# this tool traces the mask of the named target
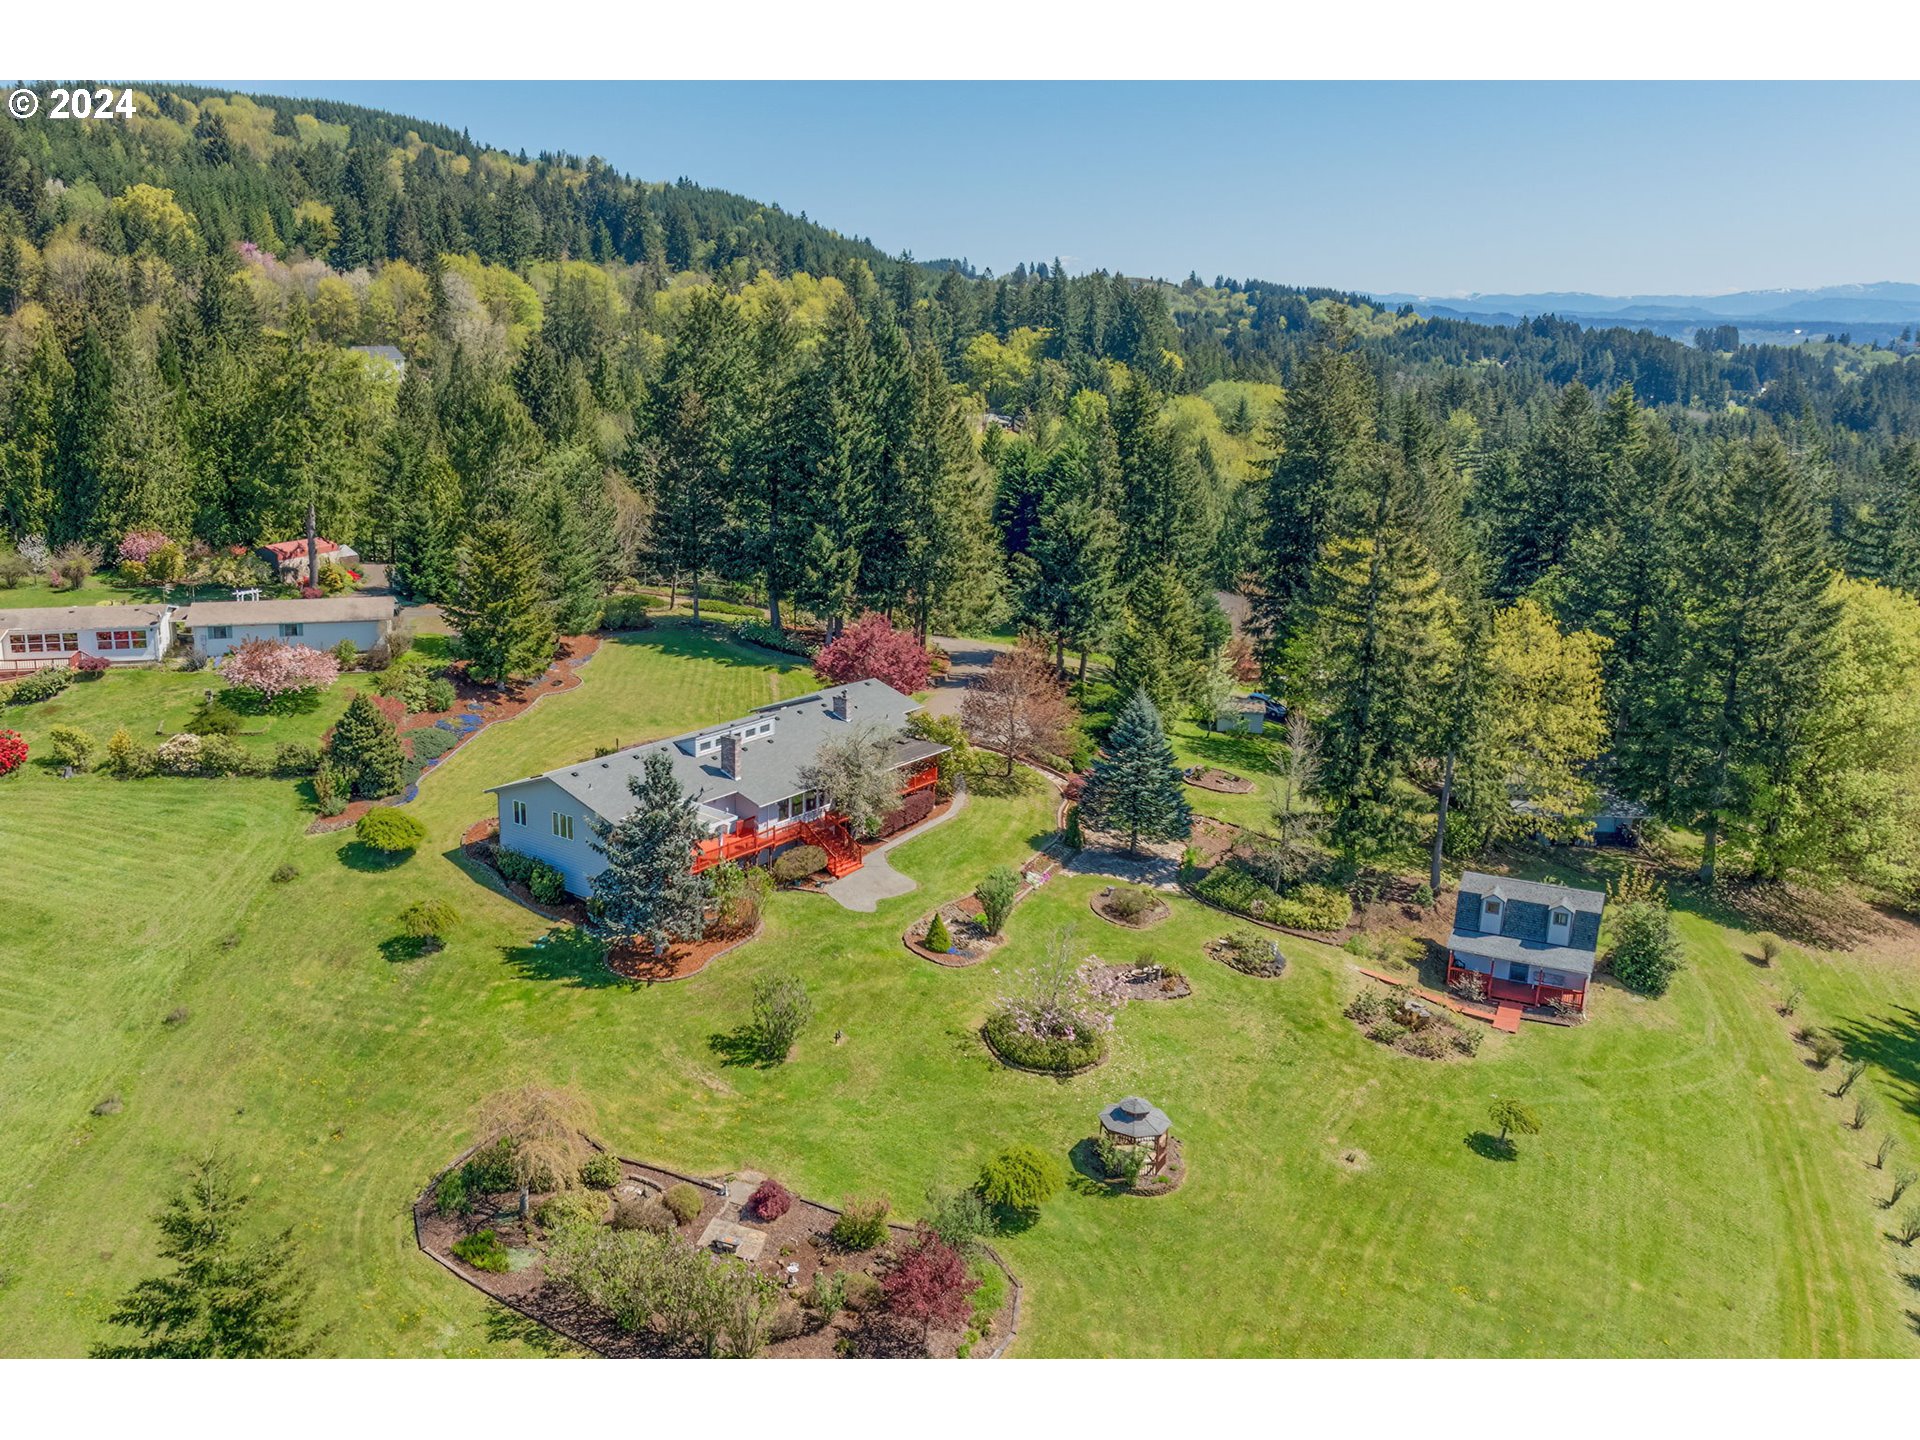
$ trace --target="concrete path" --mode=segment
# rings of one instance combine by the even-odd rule
[[[964,777],[956,787],[953,803],[946,813],[930,823],[898,836],[866,854],[862,868],[822,886],[822,891],[851,912],[873,913],[880,901],[917,890],[917,882],[896,870],[887,859],[888,852],[897,846],[916,839],[950,820],[963,811],[968,801]]]

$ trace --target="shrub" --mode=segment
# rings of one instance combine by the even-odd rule
[[[505,1273],[509,1268],[509,1253],[492,1229],[484,1229],[456,1241],[451,1248],[453,1255],[474,1269],[494,1273]]]
[[[686,1182],[679,1182],[667,1189],[661,1197],[662,1203],[680,1225],[686,1225],[700,1213],[704,1203],[701,1193],[692,1185]]]
[[[1758,959],[1762,966],[1771,967],[1783,952],[1783,944],[1777,936],[1769,933],[1758,936]]]
[[[952,939],[942,915],[937,910],[922,940],[923,947],[933,953],[942,954],[950,953],[952,948]]]
[[[230,736],[238,734],[242,726],[242,717],[216,700],[203,700],[191,714],[184,727],[187,731],[204,736]]]
[[[771,871],[775,881],[782,884],[790,884],[806,878],[826,868],[827,858],[825,851],[821,847],[810,845],[797,845],[786,850],[772,862]]]
[[[1045,1036],[1021,1031],[1017,1017],[1001,1012],[989,1017],[984,1029],[995,1051],[1010,1063],[1030,1069],[1055,1073],[1069,1073],[1095,1064],[1105,1056],[1107,1043],[1104,1034],[1093,1031],[1080,1031],[1070,1036]]]
[[[1071,804],[1066,808],[1063,835],[1064,844],[1071,850],[1078,851],[1084,848],[1084,837],[1079,805]]]
[[[1350,1018],[1365,1026],[1380,1018],[1386,1012],[1386,1001],[1379,991],[1369,986],[1359,991],[1349,1003],[1344,1013]]]
[[[1352,916],[1352,901],[1342,889],[1310,882],[1294,886],[1284,897],[1251,872],[1239,857],[1234,857],[1210,871],[1194,889],[1201,897],[1222,908],[1289,928],[1322,931],[1339,930]]]
[[[659,1235],[671,1234],[677,1225],[675,1219],[656,1196],[640,1197],[626,1196],[618,1200],[609,1223],[615,1230],[636,1231]]]
[[[62,692],[72,681],[74,672],[64,667],[49,667],[32,671],[11,685],[7,697],[9,703],[18,705],[42,702]]]
[[[1434,904],[1435,898],[1434,893],[1430,885],[1422,881],[1412,892],[1411,903],[1422,910],[1429,908]]]
[[[403,933],[417,942],[437,947],[447,932],[459,924],[459,912],[448,902],[441,900],[422,900],[410,904],[401,912],[400,923]]]
[[[277,746],[274,752],[272,766],[274,774],[282,778],[303,778],[314,775],[319,767],[320,760],[319,751],[313,746],[296,742],[286,742]]]
[[[107,773],[121,779],[137,779],[153,774],[157,766],[157,752],[151,747],[145,746],[136,741],[124,726],[118,726],[109,740],[101,769]]]
[[[1843,1054],[1843,1045],[1839,1039],[1828,1031],[1811,1031],[1808,1041],[1816,1067],[1824,1070]]]
[[[1121,1145],[1114,1137],[1103,1130],[1095,1142],[1096,1158],[1103,1174],[1110,1179],[1123,1181],[1130,1186],[1136,1182],[1147,1158],[1145,1150],[1139,1145]]]
[[[77,771],[85,771],[90,767],[98,746],[93,736],[83,729],[70,726],[52,726],[48,733],[49,753],[58,764],[71,767]]]
[[[890,1199],[882,1193],[871,1197],[848,1196],[844,1199],[842,1213],[836,1218],[829,1232],[831,1241],[841,1249],[851,1251],[868,1251],[883,1243],[888,1237],[887,1217],[891,1210]]]
[[[475,1152],[463,1168],[462,1174],[470,1188],[480,1194],[496,1194],[517,1188],[513,1163],[513,1147],[510,1137],[503,1136],[497,1140]]]
[[[1033,1145],[1022,1142],[1009,1147],[988,1161],[982,1170],[978,1186],[981,1196],[989,1205],[1015,1211],[1033,1211],[1053,1196],[1064,1182],[1060,1165],[1054,1158]]]
[[[1059,932],[1036,965],[1016,974],[1013,990],[999,998],[985,1026],[986,1037],[1001,1058],[1018,1065],[1058,1073],[1079,1069],[1105,1056],[1106,1034],[1113,1026],[1114,997],[1095,993],[1082,974],[1070,927]]]
[[[1409,1034],[1407,1027],[1394,1020],[1382,1020],[1369,1031],[1370,1038],[1376,1042],[1391,1047],[1397,1047],[1403,1038]]]
[[[1681,946],[1669,908],[1659,899],[1636,900],[1620,907],[1613,918],[1613,943],[1606,958],[1614,976],[1628,989],[1656,997],[1664,994],[1674,973],[1682,967]]]
[[[270,874],[270,883],[285,884],[297,879],[300,873],[299,869],[291,863],[282,863]]]
[[[881,1281],[888,1313],[901,1320],[920,1322],[923,1338],[935,1323],[947,1326],[960,1326],[972,1315],[971,1294],[979,1287],[960,1253],[931,1231],[922,1229],[905,1245],[897,1249],[894,1260]]]
[[[463,1170],[452,1170],[444,1174],[436,1184],[434,1191],[434,1203],[436,1211],[443,1216],[469,1213],[473,1208],[473,1199]]]
[[[846,1308],[849,1277],[845,1271],[815,1270],[808,1302],[821,1314],[823,1325],[830,1324],[842,1309]]]
[[[376,807],[366,812],[355,825],[355,833],[360,842],[375,850],[388,854],[413,851],[428,838],[427,828],[417,818],[394,807]]]
[[[990,1259],[982,1257],[970,1266],[970,1273],[977,1282],[972,1298],[972,1325],[983,1334],[991,1328],[992,1322],[1006,1303],[1008,1284],[1006,1273]]]
[[[535,867],[541,863],[536,858],[505,847],[495,849],[494,863],[502,877],[513,883],[526,883]]]
[[[1222,938],[1219,948],[1221,958],[1233,969],[1246,974],[1270,978],[1284,973],[1287,963],[1276,942],[1252,930],[1241,930]]]
[[[189,733],[182,733],[170,737],[159,746],[156,755],[157,768],[163,773],[180,776],[192,776],[201,773],[203,745],[202,737]]]
[[[1482,1033],[1476,1028],[1465,1026],[1453,1028],[1448,1036],[1449,1041],[1459,1053],[1469,1056],[1477,1054],[1483,1039]]]
[[[322,817],[340,816],[349,802],[351,783],[349,772],[328,760],[323,760],[316,768],[312,778],[317,808]]]
[[[600,628],[606,631],[623,631],[647,629],[653,624],[650,609],[663,608],[664,602],[658,597],[644,594],[610,595],[603,606]]]
[[[262,776],[270,770],[270,761],[230,736],[204,737],[201,747],[201,768],[204,774],[212,776]]]
[[[879,1281],[867,1273],[855,1271],[847,1274],[844,1289],[844,1301],[846,1308],[857,1313],[867,1312],[877,1307],[881,1301],[883,1293]]]
[[[763,1181],[750,1197],[749,1206],[760,1220],[770,1222],[776,1220],[788,1212],[793,1202],[792,1194],[776,1180],[770,1178]]]
[[[1447,1032],[1451,1027],[1430,1026],[1410,1032],[1401,1043],[1401,1048],[1409,1053],[1422,1058],[1435,1059],[1443,1058],[1452,1049]]]
[[[573,1190],[553,1195],[542,1201],[534,1212],[534,1219],[542,1229],[550,1231],[570,1225],[598,1226],[607,1211],[607,1202],[604,1196]]]
[[[619,1184],[624,1177],[624,1172],[617,1158],[609,1153],[599,1153],[588,1160],[580,1167],[580,1178],[583,1184],[593,1189],[609,1190]]]
[[[0,550],[0,587],[13,590],[34,573],[32,564],[23,556],[11,549]]]
[[[872,678],[884,682],[907,696],[926,688],[930,679],[931,656],[910,630],[894,628],[882,614],[870,612],[844,628],[840,634],[815,657],[814,672],[825,685],[844,684]]]
[[[173,1028],[184,1024],[192,1016],[189,1008],[185,1006],[179,1006],[170,1011],[163,1018],[163,1025]]]
[[[1123,885],[1114,887],[1107,899],[1106,908],[1112,916],[1130,924],[1137,924],[1149,914],[1159,902],[1151,892],[1141,887]]]
[[[557,869],[540,862],[535,866],[526,883],[530,893],[537,903],[550,906],[563,904],[568,897],[564,876]]]
[[[1008,867],[999,867],[988,874],[975,889],[974,896],[982,905],[981,923],[987,934],[996,936],[1001,932],[1014,904],[1021,881],[1018,873]]]
[[[751,619],[743,622],[734,631],[740,639],[762,647],[810,659],[817,653],[817,647],[803,639],[760,621]],[[640,597],[655,601],[658,597]]]
[[[68,660],[69,667],[73,674],[79,678],[93,680],[112,668],[112,662],[104,657],[82,651],[71,655]]]
[[[352,669],[359,660],[359,652],[352,640],[344,638],[329,652],[339,672],[345,672]]]
[[[978,1191],[971,1188],[932,1190],[927,1197],[926,1225],[949,1243],[964,1251],[971,1251],[992,1231],[992,1219]]]
[[[29,754],[28,744],[19,732],[9,729],[0,731],[0,776],[11,774],[24,764]]]
[[[1920,1239],[1920,1205],[1908,1209],[1896,1223],[1892,1236],[1903,1246],[1910,1246]]]
[[[349,780],[353,795],[363,798],[380,798],[401,790],[406,759],[393,724],[368,695],[356,695],[335,727],[329,742],[329,757]]]

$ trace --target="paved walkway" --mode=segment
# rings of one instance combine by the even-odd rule
[[[1013,647],[1002,642],[930,635],[929,641],[950,655],[951,666],[945,681],[934,689],[925,703],[925,711],[932,716],[958,716],[967,686],[974,677],[989,668],[997,656]]]
[[[880,901],[909,893],[917,889],[917,882],[896,870],[885,857],[896,846],[916,839],[950,820],[965,809],[968,798],[963,777],[956,787],[953,802],[946,813],[867,852],[862,868],[822,886],[822,891],[851,912],[873,913]]]

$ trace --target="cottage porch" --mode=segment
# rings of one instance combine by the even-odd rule
[[[1532,983],[1521,983],[1495,977],[1491,973],[1458,963],[1454,952],[1448,951],[1447,985],[1451,987],[1468,975],[1475,975],[1484,985],[1484,995],[1488,1002],[1497,1004],[1502,1002],[1533,1007],[1546,1007],[1563,1001],[1584,1012],[1584,990]]]

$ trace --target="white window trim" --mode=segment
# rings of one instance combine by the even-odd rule
[[[523,826],[527,825],[527,806],[524,800],[512,800],[511,805],[511,819],[513,824]]]
[[[552,812],[552,828],[554,836],[570,842],[574,839],[573,822],[574,816],[561,812]]]
[[[1502,933],[1506,903],[1500,896],[1481,896],[1481,908],[1480,927],[1482,932],[1497,935]]]
[[[1561,905],[1550,908],[1548,934],[1550,941],[1564,942],[1570,938],[1573,915],[1570,910]],[[1565,919],[1558,918],[1564,915]]]

